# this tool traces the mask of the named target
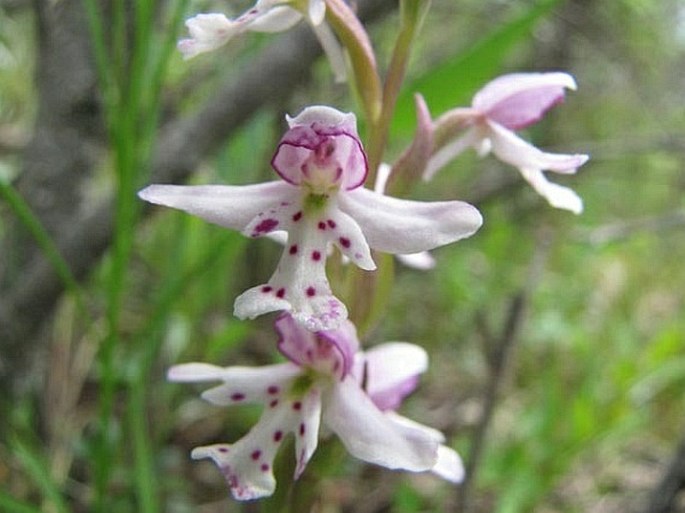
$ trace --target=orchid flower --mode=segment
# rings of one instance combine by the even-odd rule
[[[376,266],[371,255],[371,248],[384,252],[405,254],[428,250],[472,235],[482,224],[481,214],[472,206],[459,201],[437,202],[419,202],[392,198],[361,187],[367,175],[367,161],[356,128],[356,117],[328,107],[308,107],[295,118],[287,118],[290,128],[280,142],[271,163],[282,180],[247,186],[194,186],[152,185],[139,192],[139,196],[146,201],[183,210],[225,227],[238,230],[250,237],[259,237],[275,231],[288,231],[288,240],[276,270],[267,283],[247,290],[236,299],[233,311],[238,318],[253,318],[268,312],[283,310],[290,311],[295,319],[311,331],[335,329],[347,316],[347,309],[332,293],[325,270],[328,245],[334,245],[355,264],[365,270],[374,270]]]
[[[326,4],[324,0],[258,0],[255,6],[233,20],[220,13],[199,14],[187,20],[186,24],[191,38],[181,40],[177,45],[186,60],[199,54],[215,50],[233,38],[247,31],[266,32],[279,32],[288,30],[304,18],[309,22],[330,62],[337,81],[344,81],[346,77],[346,64],[342,48],[329,25],[325,22]]]
[[[572,175],[589,157],[581,154],[555,154],[543,152],[517,136],[514,131],[524,128],[540,120],[546,111],[564,99],[564,88],[576,90],[576,83],[571,75],[559,72],[546,73],[521,73],[504,75],[486,84],[474,97],[471,109],[456,109],[445,114],[442,119],[459,117],[468,127],[465,133],[442,147],[433,155],[424,174],[424,179],[430,179],[434,174],[467,148],[472,147],[482,156],[492,151],[500,160],[518,168],[525,180],[554,207],[569,210],[577,214],[583,211],[582,199],[571,189],[549,182],[543,174],[545,170]],[[442,122],[438,118],[436,126]]]
[[[180,382],[220,380],[225,383],[203,392],[203,398],[217,405],[260,404],[265,408],[257,424],[242,438],[233,444],[218,444],[195,448],[190,455],[194,459],[211,458],[220,468],[235,499],[248,500],[272,495],[276,486],[272,468],[275,455],[287,435],[294,436],[296,456],[295,479],[299,478],[317,447],[321,423],[339,437],[349,452],[357,458],[389,468],[418,472],[431,471],[453,483],[463,480],[463,466],[456,452],[441,444],[444,438],[439,432],[405,418],[391,411],[415,385],[417,376],[427,365],[426,353],[420,347],[405,343],[391,343],[382,345],[366,354],[360,351],[355,328],[348,320],[336,330],[313,333],[305,329],[288,314],[281,314],[275,322],[279,350],[289,361],[259,368],[239,367],[224,368],[202,363],[191,363],[174,366],[167,372],[170,380]],[[366,377],[366,392],[361,386],[362,375]]]

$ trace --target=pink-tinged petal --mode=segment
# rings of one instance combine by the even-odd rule
[[[316,420],[311,417],[321,408],[314,403],[318,395],[315,394],[308,402],[306,415],[303,415],[302,401],[282,400],[271,405],[265,409],[259,421],[247,435],[234,444],[218,444],[194,449],[191,454],[192,459],[211,458],[221,470],[235,499],[240,500],[251,500],[271,495],[274,491],[276,484],[273,474],[273,460],[284,438],[291,433],[296,437],[300,436],[302,424],[309,423],[315,429]],[[309,440],[305,450],[309,457],[317,445]]]
[[[400,254],[415,253],[451,243],[472,235],[482,225],[482,217],[476,208],[466,203],[457,201],[433,202],[424,202],[405,200],[384,196],[363,188],[359,188],[339,195],[339,207],[352,217],[360,227],[370,247],[384,252]]]
[[[420,471],[431,470],[437,461],[438,442],[420,430],[412,430],[408,428],[399,428],[379,410],[361,389],[356,381],[349,378],[335,384],[330,390],[329,396],[323,401],[326,406],[323,415],[325,425],[338,435],[349,452],[354,456],[365,461],[393,469],[402,469],[412,471]]]
[[[221,186],[213,185],[191,186],[169,185],[151,185],[137,193],[140,198],[151,203],[179,209],[218,225],[228,228],[241,231],[260,213],[282,202],[294,202],[299,200],[299,191],[290,185],[281,181],[275,181],[255,185],[239,186]]]
[[[294,118],[287,117],[290,128],[282,138],[271,162],[274,169],[284,180],[294,185],[309,184],[316,194],[328,193],[330,189],[339,187],[349,190],[360,186],[364,181],[368,172],[368,166],[361,142],[357,134],[356,119],[353,114],[345,114],[329,107],[315,106],[306,109]]]
[[[303,16],[300,12],[288,6],[277,6],[267,10],[255,18],[247,25],[247,29],[254,32],[275,33],[285,31],[291,28],[302,20]]]
[[[436,260],[428,251],[409,254],[400,254],[396,255],[398,260],[407,267],[418,270],[425,271],[434,269],[436,265]]]
[[[436,464],[431,470],[431,472],[448,481],[457,484],[463,482],[465,475],[465,469],[461,458],[457,452],[447,446],[441,445],[438,449],[438,458]]]
[[[430,180],[441,169],[467,149],[473,147],[475,148],[483,139],[483,131],[476,127],[471,127],[459,137],[453,141],[442,146],[429,160],[426,166],[423,176],[423,180]]]
[[[324,20],[326,12],[326,5],[324,0],[309,0],[308,9],[308,16],[310,23],[314,26],[320,25]]]
[[[366,375],[365,390],[376,406],[383,411],[397,409],[404,398],[416,388],[419,375],[428,369],[428,356],[424,349],[416,345],[403,342],[393,342],[380,345],[366,352]]]
[[[186,25],[190,34],[190,38],[179,41],[178,48],[186,60],[199,54],[215,50],[226,43],[229,39],[239,32],[239,25],[222,14],[214,13],[208,14],[199,14],[187,20]]]
[[[329,342],[340,353],[339,365],[333,369],[342,380],[351,370],[355,360],[355,355],[359,348],[359,342],[355,326],[348,320],[342,322],[338,329],[318,332],[317,334],[320,338]]]
[[[347,65],[343,48],[330,27],[327,23],[323,22],[311,26],[328,60],[336,82],[341,83],[347,81]]]
[[[322,373],[336,375],[341,378],[349,371],[359,344],[354,326],[348,321],[344,321],[338,329],[334,330],[321,331],[314,333],[305,328],[289,314],[282,314],[275,322],[274,326],[279,336],[277,346],[280,352],[298,366],[312,368]]]
[[[296,430],[293,430],[295,441],[296,466],[293,478],[298,479],[304,471],[307,464],[317,448],[322,407],[321,396],[320,391],[316,388],[312,388],[302,399],[300,422]]]
[[[589,156],[581,154],[561,154],[545,153],[518,137],[515,133],[496,123],[488,122],[489,135],[492,145],[492,151],[500,160],[518,168],[545,170],[569,174],[575,173],[577,169],[587,161]]]
[[[583,209],[583,203],[581,198],[571,189],[548,181],[542,171],[535,169],[520,168],[521,174],[535,190],[548,201],[552,207],[568,210],[576,214],[582,213]]]
[[[475,95],[473,101],[473,107],[479,110],[490,119],[510,129],[518,129],[523,128],[541,119],[545,112],[564,99],[564,88],[575,89],[576,85],[572,76],[568,74],[559,72],[551,73],[521,73],[505,75],[490,82]]]

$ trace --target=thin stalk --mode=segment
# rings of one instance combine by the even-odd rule
[[[38,507],[25,503],[13,497],[7,492],[0,490],[0,509],[8,513],[42,513]]]
[[[7,203],[18,219],[25,225],[54,269],[57,275],[64,285],[67,292],[73,296],[79,313],[92,324],[93,320],[86,307],[81,289],[76,279],[71,272],[67,263],[62,257],[58,248],[40,221],[19,193],[7,182],[0,180],[0,195]]]
[[[134,457],[134,479],[138,502],[138,511],[142,513],[156,513],[161,511],[158,490],[157,474],[154,461],[153,449],[147,421],[148,417],[148,407],[145,393],[146,389],[146,373],[142,373],[135,377],[129,391],[127,409],[127,420],[132,437]]]
[[[49,474],[49,465],[38,456],[32,452],[29,448],[17,439],[12,441],[12,449],[17,459],[41,491],[45,499],[53,506],[55,511],[59,513],[67,513],[70,511],[58,487]]]
[[[404,79],[413,41],[421,20],[422,14],[427,8],[425,4],[430,3],[423,0],[403,0],[400,6],[402,23],[401,28],[394,46],[393,53],[383,86],[383,96],[380,116],[371,126],[369,144],[367,148],[367,154],[369,165],[369,183],[374,183],[376,171],[381,162],[387,142],[389,128],[391,123],[399,93]]]

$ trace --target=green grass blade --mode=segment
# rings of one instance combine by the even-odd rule
[[[37,217],[26,202],[10,183],[0,179],[0,195],[7,203],[17,218],[25,225],[54,269],[65,288],[75,299],[77,307],[84,318],[90,319],[82,295],[80,287],[56,245]]]
[[[52,503],[57,513],[68,513],[70,510],[67,505],[58,486],[49,474],[49,466],[47,462],[18,439],[14,439],[11,445],[14,455],[30,477],[41,491],[46,500]]]
[[[23,502],[13,497],[6,492],[0,490],[0,510],[1,510],[7,513],[41,513],[41,510],[37,507]]]

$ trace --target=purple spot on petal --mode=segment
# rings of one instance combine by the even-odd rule
[[[289,250],[289,254],[292,255],[296,254],[298,250],[298,246],[295,244],[291,246],[290,246]]]
[[[234,401],[241,401],[245,399],[245,394],[241,393],[238,392],[231,395],[231,399]]]
[[[316,291],[314,287],[311,286],[307,288],[306,291],[307,296],[312,297],[316,295]]]
[[[261,452],[260,450],[256,450],[252,452],[251,457],[254,461],[256,461],[260,458],[261,454]]]
[[[271,286],[266,285],[261,288],[261,291],[264,293],[268,293],[272,291],[273,290]]]
[[[279,442],[282,440],[283,436],[283,435],[282,431],[279,430],[274,433],[273,438],[274,442]]]
[[[321,254],[320,252],[315,250],[315,251],[312,252],[312,260],[317,261],[319,261],[321,258]]]
[[[279,387],[275,385],[272,385],[267,388],[267,393],[273,395],[278,393],[279,391]]]
[[[299,211],[292,216],[292,220],[295,222],[299,221],[302,217],[302,213],[303,212]]]
[[[265,463],[263,464],[262,464],[260,468],[262,472],[268,472],[270,467],[269,466],[269,465]]]
[[[326,223],[322,221],[321,220],[318,224],[318,228],[321,230],[325,230],[326,228]]]
[[[228,448],[224,447],[219,447],[217,448],[219,452],[223,453],[227,453],[229,450]]]
[[[351,245],[351,243],[349,239],[345,237],[340,237],[339,240],[341,246],[345,248],[349,248]]]
[[[277,292],[276,291],[276,296],[279,298],[283,298],[285,295],[285,288],[279,288]]]
[[[301,410],[302,406],[302,403],[299,401],[297,401],[293,403],[292,408],[297,411]]]
[[[267,233],[275,229],[279,224],[278,220],[274,219],[265,219],[259,223],[255,228],[255,233],[258,234],[263,233]]]
[[[300,436],[304,436],[305,432],[305,424],[303,423],[301,423],[299,427],[299,432]]]
[[[269,403],[269,407],[272,408],[276,407],[277,406],[279,401],[276,398]]]
[[[328,226],[332,229],[334,229],[337,225],[334,220],[330,219],[328,219],[327,222]]]

